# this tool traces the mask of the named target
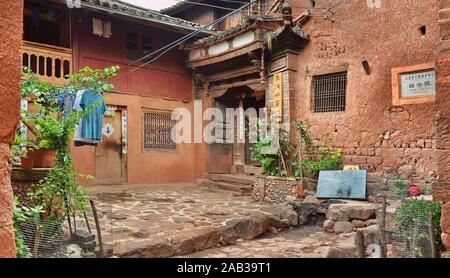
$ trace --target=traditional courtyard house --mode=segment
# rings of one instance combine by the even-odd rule
[[[171,112],[176,108],[186,108],[192,110],[193,95],[191,74],[185,67],[186,53],[176,48],[152,63],[144,65],[149,59],[135,61],[156,50],[201,27],[200,25],[118,1],[81,1],[81,7],[68,8],[66,1],[31,1],[25,1],[24,17],[23,58],[22,65],[30,68],[41,78],[54,84],[61,85],[65,83],[64,76],[88,66],[95,69],[101,69],[113,66],[120,66],[121,72],[111,81],[115,86],[115,91],[105,96],[109,113],[104,119],[103,142],[97,147],[74,147],[73,153],[77,170],[96,177],[95,183],[99,184],[192,182],[194,178],[194,146],[185,144],[175,145],[170,139],[170,132],[174,123],[171,119]],[[212,31],[201,31],[196,36],[212,35]]]
[[[319,139],[343,150],[345,162],[379,173],[395,171],[405,178],[418,177],[422,182],[430,185],[436,178],[436,161],[435,104],[434,51],[438,38],[438,24],[435,1],[417,1],[413,7],[409,1],[380,1],[369,4],[364,1],[351,2],[345,1],[275,1],[264,2],[253,15],[220,33],[184,46],[190,52],[187,64],[196,77],[196,97],[215,107],[265,107],[269,113],[273,107],[280,109],[282,122],[287,130],[292,129],[291,123],[298,119],[307,120],[311,123],[314,136]],[[221,144],[206,146],[206,172],[230,173],[245,172],[245,166],[253,164],[250,159],[251,145],[235,143],[233,147]],[[214,14],[213,7],[201,9],[187,1],[165,10],[169,14],[200,21],[207,14]],[[274,100],[274,84],[282,84],[282,94]],[[291,4],[283,7],[283,2]]]

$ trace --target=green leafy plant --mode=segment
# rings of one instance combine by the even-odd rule
[[[20,258],[32,258],[31,250],[26,246],[25,242],[24,237],[20,229],[20,224],[30,219],[34,219],[39,218],[42,211],[43,207],[39,205],[33,208],[24,207],[20,205],[19,199],[15,196],[13,207],[13,216],[15,235],[17,255]]]
[[[280,133],[278,142],[273,143],[271,139],[267,138],[260,138],[257,142],[253,147],[251,158],[254,161],[259,161],[262,166],[264,174],[270,176],[276,176],[285,177],[291,175],[291,167],[289,163],[289,158],[291,150],[291,145],[289,141],[288,134],[284,131],[281,130]]]
[[[398,179],[393,181],[394,187],[393,194],[400,197],[408,197],[410,194],[408,188],[407,182],[406,180]]]
[[[45,218],[53,217],[61,221],[67,216],[75,216],[76,212],[83,212],[86,208],[89,197],[82,186],[77,183],[77,178],[81,176],[73,167],[73,159],[69,147],[72,136],[80,120],[99,104],[96,103],[82,110],[74,111],[71,115],[64,117],[60,114],[56,92],[61,92],[64,88],[53,86],[48,84],[36,77],[29,70],[24,69],[25,79],[22,85],[22,97],[32,98],[39,111],[35,114],[25,113],[25,120],[34,125],[39,148],[56,148],[57,154],[53,167],[45,178],[38,183],[35,190],[30,197],[42,203]],[[99,93],[113,91],[113,86],[104,80],[109,77],[115,76],[120,67],[113,67],[102,70],[96,70],[86,67],[76,74],[66,76],[69,83],[67,87],[75,92],[84,88],[89,88]]]
[[[429,242],[430,238],[428,230],[429,224],[429,215],[432,213],[436,245],[440,250],[442,247],[440,222],[441,214],[441,207],[439,203],[420,199],[410,199],[405,201],[404,201],[395,214],[394,219],[395,223],[394,236],[405,239],[412,250],[415,257],[424,257],[430,248]]]
[[[314,178],[318,177],[320,171],[335,170],[339,169],[343,162],[342,157],[342,151],[334,149],[328,146],[324,146],[317,149],[318,153],[316,157],[303,161],[303,169],[305,174],[309,176]]]
[[[34,147],[33,143],[31,140],[27,139],[25,135],[22,133],[20,129],[18,129],[13,140],[12,147],[11,146],[12,155],[13,157],[17,157],[26,155],[27,151],[32,148]]]
[[[297,121],[294,125],[299,134],[299,141],[302,151],[302,157],[298,159],[294,166],[294,172],[296,177],[306,176],[312,178],[317,178],[320,172],[320,171],[331,170],[335,170],[339,169],[343,162],[341,150],[333,148],[327,145],[319,146],[314,145],[311,135],[310,128],[311,127],[309,123],[301,121]]]

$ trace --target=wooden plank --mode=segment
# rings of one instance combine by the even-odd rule
[[[244,55],[255,50],[259,49],[263,49],[264,46],[262,42],[258,41],[256,41],[256,42],[250,45],[228,51],[213,57],[210,57],[192,62],[188,62],[187,65],[190,68],[196,68],[203,67],[209,65],[218,63],[227,60]]]

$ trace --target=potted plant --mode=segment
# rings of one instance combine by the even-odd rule
[[[29,154],[34,148],[34,146],[31,141],[27,139],[25,135],[19,130],[17,130],[14,139],[12,146],[12,150],[13,164],[20,164],[20,167],[24,169],[32,169],[34,165],[33,160],[33,159]]]
[[[60,143],[63,132],[63,124],[56,110],[51,107],[50,108],[37,104],[39,109],[37,113],[33,114],[24,111],[25,116],[24,120],[30,128],[35,137],[35,148],[29,152],[29,157],[33,158],[34,167],[39,168],[52,168],[56,157],[58,147]]]

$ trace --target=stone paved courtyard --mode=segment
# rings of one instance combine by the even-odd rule
[[[258,236],[251,236],[248,240],[238,239],[229,246],[221,246],[218,239],[210,239],[216,237],[215,231],[225,227],[226,223],[232,220],[255,217],[259,213],[272,213],[280,210],[280,206],[267,203],[259,203],[254,201],[248,196],[244,196],[232,192],[186,184],[181,185],[157,185],[151,186],[137,185],[115,186],[96,186],[89,189],[90,193],[97,197],[96,202],[102,229],[103,241],[113,255],[122,254],[134,249],[147,248],[153,250],[150,256],[159,256],[157,252],[161,252],[161,256],[185,255],[190,257],[325,257],[330,247],[348,239],[343,235],[326,234],[321,227],[313,226],[303,226],[299,228],[289,228],[292,217],[290,209],[284,209],[289,213],[285,220],[280,222],[283,228],[265,227],[263,232],[257,230]],[[202,247],[196,250],[205,250],[195,253],[183,249],[179,255],[176,251],[167,251],[167,245],[174,241],[186,241],[188,246],[193,244],[188,241],[201,241],[204,234],[207,238],[207,248]],[[84,221],[79,219],[78,228],[85,229]],[[89,219],[92,228],[95,222],[90,214]],[[297,216],[294,212],[294,222],[292,226],[296,226]]]
[[[299,228],[295,228],[281,232],[277,234],[272,233],[250,241],[242,241],[233,246],[227,246],[210,249],[192,254],[181,257],[188,258],[325,258],[331,247],[343,242],[349,241],[350,237],[344,235],[328,234],[324,233],[322,228],[317,226],[304,226]]]

